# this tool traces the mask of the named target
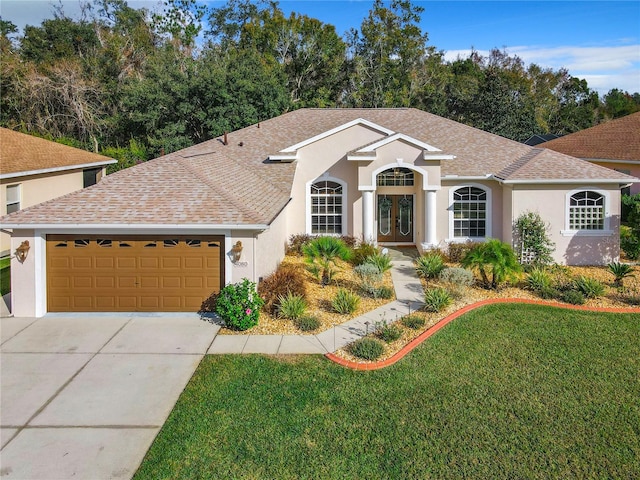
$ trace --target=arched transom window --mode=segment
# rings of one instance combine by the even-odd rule
[[[396,167],[385,170],[377,175],[377,186],[414,186],[414,174],[412,170],[402,167]]]
[[[603,195],[594,191],[581,191],[571,195],[569,205],[569,228],[572,230],[603,230],[605,225],[605,200]]]
[[[456,189],[453,194],[453,234],[455,238],[481,238],[486,236],[487,230],[487,192],[481,188],[477,187],[468,186]]]
[[[313,183],[310,187],[311,213],[311,234],[334,234],[341,235],[343,231],[343,186],[335,181],[320,181]]]

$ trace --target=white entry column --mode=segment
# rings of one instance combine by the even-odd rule
[[[363,229],[363,237],[365,242],[375,243],[374,230],[374,194],[375,190],[362,190],[362,207]]]
[[[424,247],[427,248],[435,247],[437,245],[436,218],[436,190],[425,190],[425,243]]]

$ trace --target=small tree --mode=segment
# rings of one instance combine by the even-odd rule
[[[545,222],[538,213],[529,211],[522,214],[518,217],[514,223],[514,238],[516,251],[521,264],[544,265],[552,263],[553,259],[551,255],[554,250],[555,244],[549,239],[548,234],[549,225]]]
[[[326,285],[330,282],[333,275],[332,265],[335,265],[337,259],[348,260],[351,256],[352,252],[341,239],[334,237],[318,237],[302,247],[302,250],[306,258],[307,263],[312,267],[312,272],[319,276],[321,272],[321,281],[322,285]]]
[[[476,245],[466,254],[461,263],[463,267],[473,269],[478,271],[485,287],[495,289],[502,283],[520,271],[521,267],[511,246],[496,239],[489,239],[487,242]]]
[[[622,200],[623,205],[626,211],[626,219],[627,225],[620,229],[620,246],[630,260],[637,260],[640,256],[640,194],[634,195],[623,195]]]

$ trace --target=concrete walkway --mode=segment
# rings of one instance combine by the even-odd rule
[[[390,323],[422,307],[423,289],[414,267],[413,260],[419,254],[415,248],[388,248],[392,261],[391,274],[396,296],[396,300],[363,315],[315,335],[217,335],[207,353],[214,354],[323,354],[334,352],[374,331],[377,322],[386,321]]]

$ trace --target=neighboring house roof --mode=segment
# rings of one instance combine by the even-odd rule
[[[226,146],[220,137],[112,174],[94,186],[4,217],[3,223],[14,227],[32,225],[76,228],[93,225],[123,227],[134,225],[151,228],[166,226],[201,228],[216,226],[252,228],[268,225],[288,203],[296,170],[295,151],[309,139],[339,128],[350,122],[380,126],[380,137],[398,134],[438,149],[442,155],[451,158],[441,163],[441,174],[449,180],[459,177],[461,182],[473,177],[482,178],[505,172],[501,180],[539,181],[597,179],[611,183],[628,183],[636,179],[614,171],[551,151],[542,151],[420,110],[399,108],[395,109],[300,109],[228,134]],[[536,168],[536,161],[544,161],[544,168]],[[550,167],[555,162],[562,162],[563,168]],[[280,155],[287,161],[272,161]],[[514,165],[518,167],[507,173],[508,168]]]
[[[542,148],[546,148],[580,158],[592,160],[612,160],[635,161],[640,162],[640,111],[584,130],[579,131],[539,145]]]
[[[554,139],[559,138],[559,135],[551,134],[535,134],[530,137],[525,141],[523,143],[530,146],[535,146],[540,144]]]
[[[0,178],[7,178],[81,168],[111,164],[118,161],[108,157],[65,145],[41,138],[6,129],[0,127]]]

